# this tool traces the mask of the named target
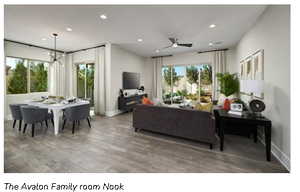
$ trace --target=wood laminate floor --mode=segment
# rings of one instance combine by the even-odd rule
[[[186,173],[193,172],[197,173],[218,172],[272,172],[277,173],[288,172],[273,156],[271,162],[265,161],[265,147],[260,143],[255,143],[250,139],[238,136],[226,135],[224,152],[220,152],[217,144],[212,151],[207,145],[185,140],[142,131],[137,133],[133,131],[132,124],[132,113],[127,113],[110,118],[97,116],[93,117],[92,124],[92,129],[88,128],[87,122],[81,122],[80,128],[77,128],[73,136],[71,132],[72,127],[71,123],[67,124],[66,129],[57,136],[53,135],[53,129],[52,125],[47,129],[45,127],[36,126],[36,135],[33,139],[30,135],[32,129],[28,126],[26,134],[17,131],[17,127],[12,130],[12,121],[5,121],[4,168],[5,172],[23,173],[34,172],[84,172],[88,173],[93,172],[101,173],[114,172],[178,172]]]

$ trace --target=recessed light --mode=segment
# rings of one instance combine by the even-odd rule
[[[42,41],[46,41],[47,39],[46,38],[42,38]]]
[[[171,46],[175,48],[179,46],[177,45],[179,44],[175,43]]]
[[[72,28],[68,27],[65,29],[70,32],[72,31]]]
[[[158,49],[154,51],[157,53],[160,52]]]
[[[136,40],[139,42],[142,42],[144,40],[140,38]]]
[[[215,28],[217,26],[214,24],[212,24],[208,27],[211,28]]]
[[[104,20],[107,19],[107,16],[103,14],[99,16],[101,17],[100,18]]]
[[[210,41],[209,46],[213,46],[213,43],[211,42]]]

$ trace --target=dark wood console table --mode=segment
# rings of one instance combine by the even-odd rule
[[[138,95],[135,95],[124,97],[119,96],[118,99],[118,109],[124,111],[129,111],[133,110],[133,109],[136,105],[141,103],[142,101],[143,96],[147,96],[147,94],[142,94]]]
[[[220,150],[223,151],[224,145],[224,130],[229,123],[238,123],[242,125],[252,126],[256,129],[262,127],[264,128],[265,139],[266,151],[266,157],[267,161],[271,161],[271,130],[272,124],[270,120],[264,117],[256,118],[252,116],[244,114],[241,116],[229,114],[228,112],[222,109],[216,109],[214,110],[215,114],[215,116],[217,115],[219,117],[215,117],[218,122],[217,124],[219,127],[218,126],[219,131],[218,132],[220,139]]]

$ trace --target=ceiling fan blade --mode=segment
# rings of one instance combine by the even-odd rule
[[[164,47],[158,50],[166,49],[172,47],[174,45],[170,45],[166,47]]]
[[[175,38],[169,38],[169,39],[172,43],[173,44],[177,42],[177,39]]]
[[[189,43],[185,44],[178,44],[178,46],[191,47],[192,47],[192,43]]]

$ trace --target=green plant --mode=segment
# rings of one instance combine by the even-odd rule
[[[181,96],[185,97],[187,94],[187,90],[185,89],[180,91],[179,89],[177,92],[178,95]]]
[[[219,82],[220,88],[219,92],[223,94],[227,97],[238,92],[239,92],[239,81],[237,75],[238,74],[222,73],[217,73],[216,76]]]
[[[186,70],[186,74],[188,81],[191,84],[195,84],[193,83],[197,84],[198,83],[199,73],[198,68],[194,66],[189,66],[191,67],[187,67]]]

